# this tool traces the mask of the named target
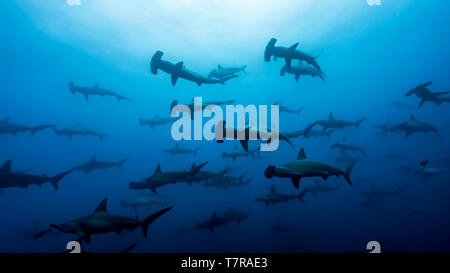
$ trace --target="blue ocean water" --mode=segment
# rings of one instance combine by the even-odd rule
[[[76,235],[45,236],[35,240],[18,235],[20,231],[32,227],[37,220],[41,229],[89,214],[103,198],[108,197],[108,212],[141,219],[160,208],[133,209],[120,207],[120,200],[128,200],[143,193],[130,190],[129,183],[152,175],[159,163],[163,171],[189,169],[193,162],[209,162],[205,170],[216,171],[230,167],[236,176],[247,170],[252,181],[249,185],[225,190],[196,185],[172,184],[159,189],[157,194],[175,207],[149,227],[149,238],[145,239],[139,229],[123,234],[96,235],[82,249],[100,252],[116,252],[137,241],[136,252],[366,252],[366,242],[382,239],[384,248],[397,252],[448,252],[450,248],[449,194],[448,164],[438,160],[450,156],[450,104],[445,102],[438,106],[429,102],[417,109],[420,100],[416,96],[404,97],[406,92],[421,83],[434,81],[429,88],[435,92],[449,91],[449,53],[450,5],[447,1],[381,0],[381,5],[369,5],[365,0],[341,1],[263,1],[243,3],[239,1],[63,1],[18,0],[1,2],[1,95],[0,119],[10,116],[10,122],[28,125],[56,124],[59,129],[78,123],[108,135],[102,142],[96,137],[75,136],[71,140],[48,129],[34,134],[0,135],[0,162],[12,159],[12,171],[28,170],[32,174],[54,175],[87,161],[95,154],[99,160],[115,161],[131,157],[122,167],[84,173],[76,171],[61,180],[58,192],[48,183],[40,187],[2,189],[0,196],[0,252],[64,252],[67,241],[76,239]],[[346,163],[335,161],[342,153],[329,147],[345,137],[349,143],[367,147],[365,155],[360,157],[352,172],[353,186],[348,185],[343,178],[331,177],[322,183],[332,186],[342,182],[337,194],[306,194],[304,205],[296,200],[267,207],[255,199],[269,192],[272,184],[282,193],[299,193],[288,179],[264,177],[264,170],[269,165],[280,165],[297,159],[297,152],[281,141],[278,151],[263,153],[262,158],[222,159],[221,153],[235,149],[236,140],[219,144],[214,141],[183,141],[179,144],[187,148],[202,147],[197,155],[172,156],[161,151],[175,145],[169,124],[153,128],[139,125],[139,118],[169,117],[169,105],[175,99],[187,104],[195,95],[207,100],[233,99],[240,104],[271,104],[278,101],[291,108],[306,107],[300,115],[280,113],[280,128],[284,131],[300,130],[316,120],[326,119],[331,111],[336,118],[353,121],[367,116],[359,130],[353,127],[337,131],[330,138],[292,139],[297,149],[303,147],[308,157],[344,167]],[[180,79],[175,86],[171,85],[170,76],[160,71],[157,76],[150,73],[150,57],[158,50],[165,52],[163,59],[174,62],[183,61],[188,68],[206,75],[219,64],[226,66],[247,65],[246,71],[223,85],[201,85]],[[298,49],[315,54],[323,51],[318,61],[326,75],[326,81],[303,75],[297,83],[292,75],[279,76],[284,60],[265,62],[263,56],[266,43],[273,37],[278,39],[277,45],[289,46],[299,41]],[[396,124],[409,120],[410,114],[437,127],[439,134],[414,134],[407,138],[395,133],[386,137],[377,136],[374,127],[389,120]],[[248,212],[251,216],[238,225],[234,223],[218,228],[211,234],[208,230],[179,232],[209,218],[214,210],[221,214],[231,207]],[[99,85],[133,99],[119,102],[115,98],[92,96],[87,102],[81,94],[73,95],[67,86],[70,81],[81,86]],[[379,189],[394,190],[400,185],[405,189],[398,197],[384,198],[376,208],[357,205],[366,199],[359,193],[370,190],[373,184]],[[423,176],[402,173],[400,166],[414,166],[427,159],[441,172],[425,181]],[[295,229],[284,233],[271,233],[268,229],[278,222]],[[398,101],[413,105],[413,109],[396,109],[388,104]],[[383,156],[390,151],[403,155],[403,159],[389,160]],[[303,178],[300,183],[301,189],[311,186],[315,178]],[[411,212],[410,207],[425,208],[432,213],[419,214]]]

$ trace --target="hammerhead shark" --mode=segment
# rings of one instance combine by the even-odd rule
[[[297,156],[297,160],[278,166],[269,165],[264,172],[265,177],[270,179],[274,177],[286,178],[290,178],[295,188],[299,189],[299,182],[301,178],[306,177],[322,177],[325,181],[329,176],[334,176],[338,177],[342,175],[348,183],[348,184],[352,185],[350,174],[357,160],[352,161],[349,165],[342,169],[323,162],[308,159],[303,148],[302,147]]]
[[[244,65],[240,67],[224,67],[219,64],[217,68],[211,71],[208,76],[209,79],[214,78],[222,79],[236,74],[242,71],[245,71],[246,65]]]
[[[156,193],[157,188],[173,183],[175,183],[183,180],[190,176],[194,176],[209,162],[205,162],[197,166],[195,163],[194,163],[189,171],[174,171],[162,172],[160,165],[160,163],[157,167],[153,175],[143,179],[137,182],[130,182],[129,185],[130,189],[139,190],[145,189],[149,189]]]
[[[260,156],[261,153],[259,148],[251,149],[250,149],[247,151],[243,151],[242,149],[238,149],[237,145],[235,145],[233,150],[227,152],[223,152],[221,156],[223,158],[230,158],[234,161],[235,161],[240,157],[247,157],[249,156],[256,157]]]
[[[272,104],[274,105],[278,105],[279,107],[279,112],[285,112],[290,114],[291,113],[299,115],[301,111],[302,111],[307,107],[305,106],[301,107],[297,109],[292,109],[280,103],[282,102],[278,101]]]
[[[61,129],[57,129],[53,126],[52,128],[56,134],[56,135],[60,136],[61,135],[66,135],[71,141],[73,135],[78,135],[89,136],[87,135],[98,136],[102,141],[105,136],[107,136],[106,134],[102,134],[90,129],[86,128],[81,125],[81,123],[78,123],[74,125],[74,126],[66,128]]]
[[[207,101],[202,101],[202,105],[201,109],[195,109],[194,98],[192,98],[191,103],[185,105],[189,108],[189,110],[191,115],[190,116],[193,121],[194,119],[194,112],[197,111],[203,111],[207,107],[210,105],[218,105],[216,106],[231,104],[235,102],[234,100],[227,100]],[[178,105],[178,99],[177,101],[176,99],[172,101],[170,108],[170,112],[172,112],[172,109],[176,106]]]
[[[219,79],[211,79],[203,76],[193,71],[189,70],[184,66],[184,62],[179,62],[175,64],[161,59],[164,53],[158,50],[153,56],[151,60],[151,73],[156,75],[159,69],[171,75],[171,81],[173,86],[175,86],[178,78],[181,78],[197,83],[199,86],[203,84],[223,84],[230,79],[238,76],[236,75],[232,75]]]
[[[87,173],[94,170],[103,170],[107,168],[116,167],[121,168],[121,167],[125,162],[129,160],[129,158],[124,159],[117,162],[99,161],[96,159],[96,155],[93,155],[89,161],[78,166],[73,169],[83,171]]]
[[[67,175],[73,171],[73,169],[63,172],[52,177],[48,176],[44,174],[41,175],[29,174],[25,171],[17,172],[12,172],[11,169],[12,160],[7,160],[0,169],[0,188],[6,188],[15,187],[26,188],[32,185],[36,185],[40,186],[45,183],[50,182],[57,191],[58,189],[58,182]]]
[[[319,125],[323,127],[323,131],[325,131],[329,129],[342,129],[347,127],[354,126],[359,129],[360,124],[365,120],[366,120],[366,117],[363,118],[354,122],[335,119],[333,114],[334,113],[330,112],[328,118],[329,119],[322,120],[318,120],[314,122],[305,129],[306,135],[307,136],[309,131],[316,125]]]
[[[220,226],[225,226],[229,223],[235,222],[236,220],[232,217],[221,216],[217,216],[216,211],[214,211],[209,219],[206,220],[198,224],[194,227],[197,230],[206,229],[213,233],[215,228],[219,227]]]
[[[384,136],[392,132],[393,125],[391,121],[389,120],[387,120],[386,123],[375,126],[374,129],[376,129],[378,132],[375,134],[379,136]]]
[[[330,147],[333,149],[338,149],[343,153],[348,150],[354,152],[360,152],[363,156],[365,153],[365,148],[356,146],[357,145],[348,144],[345,137],[344,138],[344,139],[335,143]]]
[[[324,73],[315,68],[315,67],[299,63],[298,65],[294,66],[289,66],[286,64],[281,68],[280,72],[280,76],[284,76],[286,73],[294,75],[296,83],[297,82],[298,82],[300,78],[300,76],[304,75],[308,75],[314,77],[312,78],[318,77],[324,81],[325,81],[325,78]]]
[[[248,171],[245,171],[241,176],[237,177],[232,176],[228,175],[217,176],[207,181],[204,185],[206,187],[211,187],[222,188],[227,189],[232,187],[236,187],[244,185],[248,185],[251,181],[253,179],[249,179],[245,181],[243,180]]]
[[[131,101],[131,99],[127,97],[118,94],[114,92],[100,87],[99,84],[96,84],[91,87],[87,87],[75,86],[73,82],[69,82],[69,90],[70,90],[72,94],[80,93],[81,94],[85,97],[86,101],[88,101],[89,95],[98,95],[102,97],[107,96],[109,96],[116,97],[119,102],[122,100],[126,100]]]
[[[248,152],[248,143],[253,132],[257,139],[262,140],[266,138],[268,143],[271,141],[271,133],[277,133],[279,137],[279,140],[282,140],[286,142],[296,151],[295,145],[291,141],[287,135],[280,131],[275,131],[270,128],[266,128],[265,132],[262,127],[253,126],[248,124],[243,128],[239,128],[239,129],[231,127],[231,128],[226,127],[226,121],[222,120],[219,120],[215,128],[223,128],[222,132],[224,133],[223,139],[220,139],[219,130],[216,130],[216,137],[217,143],[223,143],[226,136],[233,136],[235,140],[242,133],[244,137],[240,141],[241,145],[246,152]]]
[[[288,201],[295,200],[299,200],[303,205],[304,203],[303,199],[305,195],[309,190],[310,189],[306,189],[304,190],[299,194],[290,194],[278,193],[276,190],[274,185],[272,185],[269,194],[267,194],[254,200],[257,202],[260,202],[265,203],[266,206],[269,206],[270,204],[281,203],[279,202],[284,203]]]
[[[450,92],[431,92],[427,87],[432,84],[432,80],[428,82],[424,83],[417,86],[406,93],[405,96],[410,96],[414,94],[415,95],[421,99],[421,101],[419,105],[418,104],[418,108],[421,108],[423,104],[427,101],[433,102],[437,105],[439,106],[442,102],[442,100],[438,97],[440,96],[448,93]]]
[[[49,128],[56,126],[55,125],[55,124],[44,125],[36,126],[28,126],[11,123],[9,121],[10,117],[8,116],[0,121],[0,134],[11,134],[15,135],[20,132],[26,132],[30,131],[33,136],[36,132]]]
[[[409,137],[411,134],[415,133],[424,132],[422,133],[434,132],[438,133],[438,129],[434,126],[430,124],[420,121],[417,120],[414,115],[411,114],[410,117],[409,121],[407,121],[391,127],[390,131],[393,132],[404,132],[405,134],[405,138]]]
[[[265,62],[269,62],[271,57],[273,56],[277,57],[284,58],[288,67],[291,67],[291,61],[294,59],[301,61],[304,61],[309,64],[316,68],[320,73],[323,73],[316,59],[321,55],[313,56],[304,52],[297,50],[299,44],[298,42],[287,48],[282,46],[275,46],[278,39],[272,38],[267,45],[265,50],[264,57]]]
[[[174,147],[168,149],[164,149],[163,152],[167,153],[173,156],[183,154],[190,154],[197,155],[197,153],[201,148],[201,146],[194,149],[190,149],[181,147],[178,142]]]
[[[155,126],[167,124],[173,122],[177,120],[177,118],[173,118],[171,117],[167,118],[159,117],[159,115],[155,115],[155,117],[154,118],[146,119],[140,118],[139,121],[140,125],[144,126],[145,125],[151,126],[149,127],[153,130]]]
[[[37,234],[32,238],[35,239],[39,238],[54,229],[64,233],[76,234],[78,237],[77,241],[81,243],[84,239],[89,244],[91,235],[106,234],[104,233],[116,232],[119,234],[124,230],[134,230],[137,226],[142,228],[143,235],[146,239],[147,235],[148,226],[161,216],[173,208],[172,206],[158,211],[141,220],[136,218],[130,218],[107,213],[107,198],[105,198],[97,207],[93,213],[75,219],[59,225],[51,224],[48,229]]]

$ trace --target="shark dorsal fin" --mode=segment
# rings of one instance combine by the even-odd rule
[[[93,88],[99,88],[99,84],[97,83],[93,85]]]
[[[272,185],[270,191],[270,193],[276,193],[275,185]]]
[[[159,163],[158,166],[157,166],[154,174],[162,173],[161,168]]]
[[[219,63],[218,66],[218,70],[222,70],[223,68]]]
[[[95,154],[91,157],[91,161],[96,161],[96,155]]]
[[[8,116],[6,117],[0,121],[0,123],[8,123],[10,118],[10,116]]]
[[[212,214],[211,219],[216,219],[217,217],[216,212],[215,210]]]
[[[11,172],[11,166],[12,162],[11,160],[7,160],[2,166],[0,169],[1,172]]]
[[[298,154],[297,159],[298,160],[305,160],[307,158],[305,152],[303,148],[301,148]]]
[[[295,50],[299,44],[299,42],[298,42],[294,44],[287,49],[291,50]]]
[[[413,121],[417,121],[414,115],[412,114],[410,114],[410,120]]]
[[[185,62],[182,61],[178,62],[176,65],[175,63],[175,68],[178,70],[182,70],[182,68],[184,63]]]
[[[328,119],[329,118],[330,119],[334,119],[334,117],[333,112],[330,112],[329,115]]]
[[[103,199],[97,207],[94,212],[107,212],[107,208],[106,210],[107,204],[107,198],[106,198],[104,199]]]
[[[176,148],[179,148],[179,144],[178,141],[175,145]]]

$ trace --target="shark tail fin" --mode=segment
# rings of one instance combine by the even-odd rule
[[[197,166],[196,165],[194,162],[193,164],[190,171],[190,175],[196,175],[201,169],[202,168],[209,162],[207,161]]]
[[[354,125],[356,127],[359,129],[360,124],[368,118],[365,117],[355,122]]]
[[[197,152],[203,147],[201,146],[198,147],[193,150],[193,154],[196,155],[197,155]]]
[[[126,248],[120,251],[121,255],[123,253],[128,253],[136,247],[139,243],[136,242],[132,244]]]
[[[58,182],[63,178],[74,170],[75,169],[71,169],[67,171],[56,175],[52,177],[49,179],[51,183],[55,189],[56,190],[58,190]]]
[[[131,158],[127,158],[122,160],[118,162],[117,163],[117,167],[120,168],[121,168],[123,164],[129,160]]]
[[[248,171],[247,169],[244,173],[243,172],[241,176],[239,176],[238,180],[239,178],[239,182],[240,180],[242,183],[243,179],[248,172]]]
[[[57,126],[54,124],[50,125],[45,125],[35,126],[30,129],[32,135],[33,135],[37,132],[43,130],[47,128]]]
[[[239,76],[237,75],[230,75],[232,76],[225,77],[220,80],[220,83],[223,84],[224,84],[229,80],[233,78],[235,78]]]
[[[352,183],[350,177],[351,172],[353,168],[357,161],[357,159],[354,159],[346,168],[345,166],[344,173],[344,177],[347,182],[351,185],[352,185]]]
[[[303,198],[308,191],[308,189],[306,189],[302,191],[298,196],[299,201],[303,204],[304,204],[304,202]]]
[[[37,239],[42,237],[49,233],[51,230],[52,232],[52,228],[50,227],[46,230],[44,230],[36,234],[31,238],[33,239]]]
[[[328,130],[326,133],[327,138],[330,139],[331,138],[331,134],[336,130]]]
[[[218,70],[214,69],[208,74],[208,79],[212,79],[214,75],[217,71]]]
[[[319,58],[322,54],[324,52],[323,48],[317,55],[313,57],[315,59]]]
[[[300,114],[300,112],[304,110],[306,107],[307,106],[305,106],[298,108],[295,112],[296,114]]]
[[[231,168],[227,168],[219,172],[219,176],[223,176],[231,170]]]
[[[163,209],[147,217],[143,220],[141,225],[142,227],[143,236],[146,238],[147,238],[147,234],[148,226],[154,221],[162,215],[164,214],[173,208],[171,205],[170,207]]]
[[[312,129],[317,123],[317,122],[318,121],[314,122],[308,126],[304,129],[304,138],[309,138],[309,134]]]

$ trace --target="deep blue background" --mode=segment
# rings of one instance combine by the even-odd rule
[[[445,1],[407,1],[399,7],[388,1],[380,7],[368,7],[363,0],[350,8],[363,10],[362,15],[353,17],[347,25],[345,12],[337,15],[341,26],[319,36],[312,42],[303,40],[303,30],[286,32],[282,23],[275,33],[266,33],[263,26],[253,30],[260,35],[249,44],[233,45],[233,39],[212,54],[199,48],[190,47],[181,39],[175,45],[173,34],[168,32],[166,37],[146,37],[151,43],[146,52],[128,57],[127,52],[100,46],[103,36],[115,37],[119,42],[127,34],[122,32],[101,33],[95,42],[79,38],[79,32],[90,32],[81,25],[76,34],[69,31],[63,39],[49,32],[40,23],[53,20],[65,21],[38,9],[31,9],[26,1],[1,1],[0,84],[0,117],[12,116],[10,122],[33,125],[51,123],[64,127],[80,122],[85,126],[110,135],[102,142],[96,137],[74,137],[72,141],[46,130],[36,134],[0,135],[0,161],[13,160],[13,169],[53,175],[88,160],[95,153],[100,160],[116,160],[132,156],[123,168],[89,173],[74,172],[62,180],[59,191],[55,191],[50,184],[26,189],[6,189],[0,196],[0,252],[37,252],[62,251],[74,235],[28,240],[16,236],[16,232],[29,227],[38,219],[43,228],[50,223],[60,223],[91,212],[104,197],[109,197],[109,212],[135,217],[135,211],[121,207],[119,201],[138,195],[128,189],[128,183],[151,175],[159,162],[163,170],[187,169],[194,162],[210,161],[205,169],[214,171],[227,167],[236,168],[236,175],[248,169],[253,180],[250,185],[225,191],[201,186],[171,185],[161,188],[160,195],[174,203],[175,209],[151,225],[149,239],[144,239],[140,230],[123,235],[111,234],[93,237],[88,249],[92,251],[117,251],[136,241],[141,243],[134,251],[145,252],[215,251],[268,251],[330,252],[365,251],[366,242],[382,237],[387,247],[396,251],[431,252],[450,250],[449,196],[450,186],[447,172],[424,183],[422,177],[408,176],[396,169],[402,165],[414,165],[421,160],[449,156],[450,104],[436,105],[428,103],[412,112],[419,119],[439,127],[439,136],[416,134],[406,139],[400,134],[387,138],[375,137],[373,127],[389,119],[396,123],[406,121],[411,111],[392,108],[389,103],[398,99],[416,106],[419,102],[416,97],[403,98],[403,94],[419,83],[432,80],[431,91],[446,91],[449,87],[449,18],[450,4]],[[300,129],[316,119],[325,119],[333,111],[336,118],[351,120],[367,117],[360,130],[351,128],[335,133],[330,141],[325,138],[295,139],[296,146],[305,148],[308,157],[334,163],[340,152],[330,149],[331,144],[345,136],[349,142],[362,146],[368,144],[367,153],[357,164],[352,175],[354,186],[343,183],[338,194],[306,195],[304,206],[296,201],[268,207],[252,201],[268,191],[274,182],[280,192],[296,192],[289,180],[264,178],[263,171],[267,165],[278,165],[295,159],[296,153],[282,142],[278,151],[264,154],[264,159],[239,158],[237,163],[220,158],[221,152],[233,149],[235,142],[182,142],[183,147],[203,146],[198,155],[173,157],[161,151],[175,144],[170,135],[170,124],[152,129],[138,125],[138,118],[169,115],[168,108],[174,98],[186,103],[194,96],[203,96],[204,100],[233,99],[242,104],[269,104],[279,100],[289,107],[307,106],[300,116],[282,113],[280,117],[281,128],[286,131]],[[149,73],[149,58],[158,49],[165,51],[164,58],[173,61],[188,60],[187,66],[205,74],[219,63],[226,65],[247,65],[247,72],[223,85],[201,86],[182,80],[174,88],[170,84],[170,77],[164,73],[154,76]],[[326,83],[304,76],[297,84],[291,76],[279,77],[282,60],[265,64],[262,53],[267,41],[274,36],[279,39],[278,44],[287,46],[297,41],[310,52],[325,51],[318,60],[327,76]],[[208,218],[213,210],[224,211],[230,207],[251,212],[251,217],[239,226],[234,224],[219,228],[212,235],[207,231],[179,233],[176,232]],[[133,102],[118,102],[113,98],[91,97],[87,103],[81,95],[72,96],[67,87],[69,81],[88,86],[96,84],[132,98]],[[390,191],[401,185],[407,189],[399,198],[388,199],[377,208],[364,208],[356,205],[362,198],[358,192],[370,189],[371,184]],[[296,232],[274,235],[267,231],[279,218],[283,224],[297,226]],[[412,204],[438,211],[437,215],[417,216],[406,211]],[[406,160],[388,161],[382,156],[389,151],[405,154]],[[309,26],[301,15],[283,24]],[[207,45],[220,37],[221,31],[197,42]],[[149,215],[155,209],[139,210],[140,218]],[[333,185],[344,179],[330,178],[326,183]],[[303,179],[301,188],[310,184],[314,179]],[[240,45],[245,51],[234,56]],[[210,33],[215,33],[215,24],[210,24]],[[310,24],[316,34],[322,30]],[[182,27],[173,22],[172,28]],[[146,28],[159,28],[157,24]]]

